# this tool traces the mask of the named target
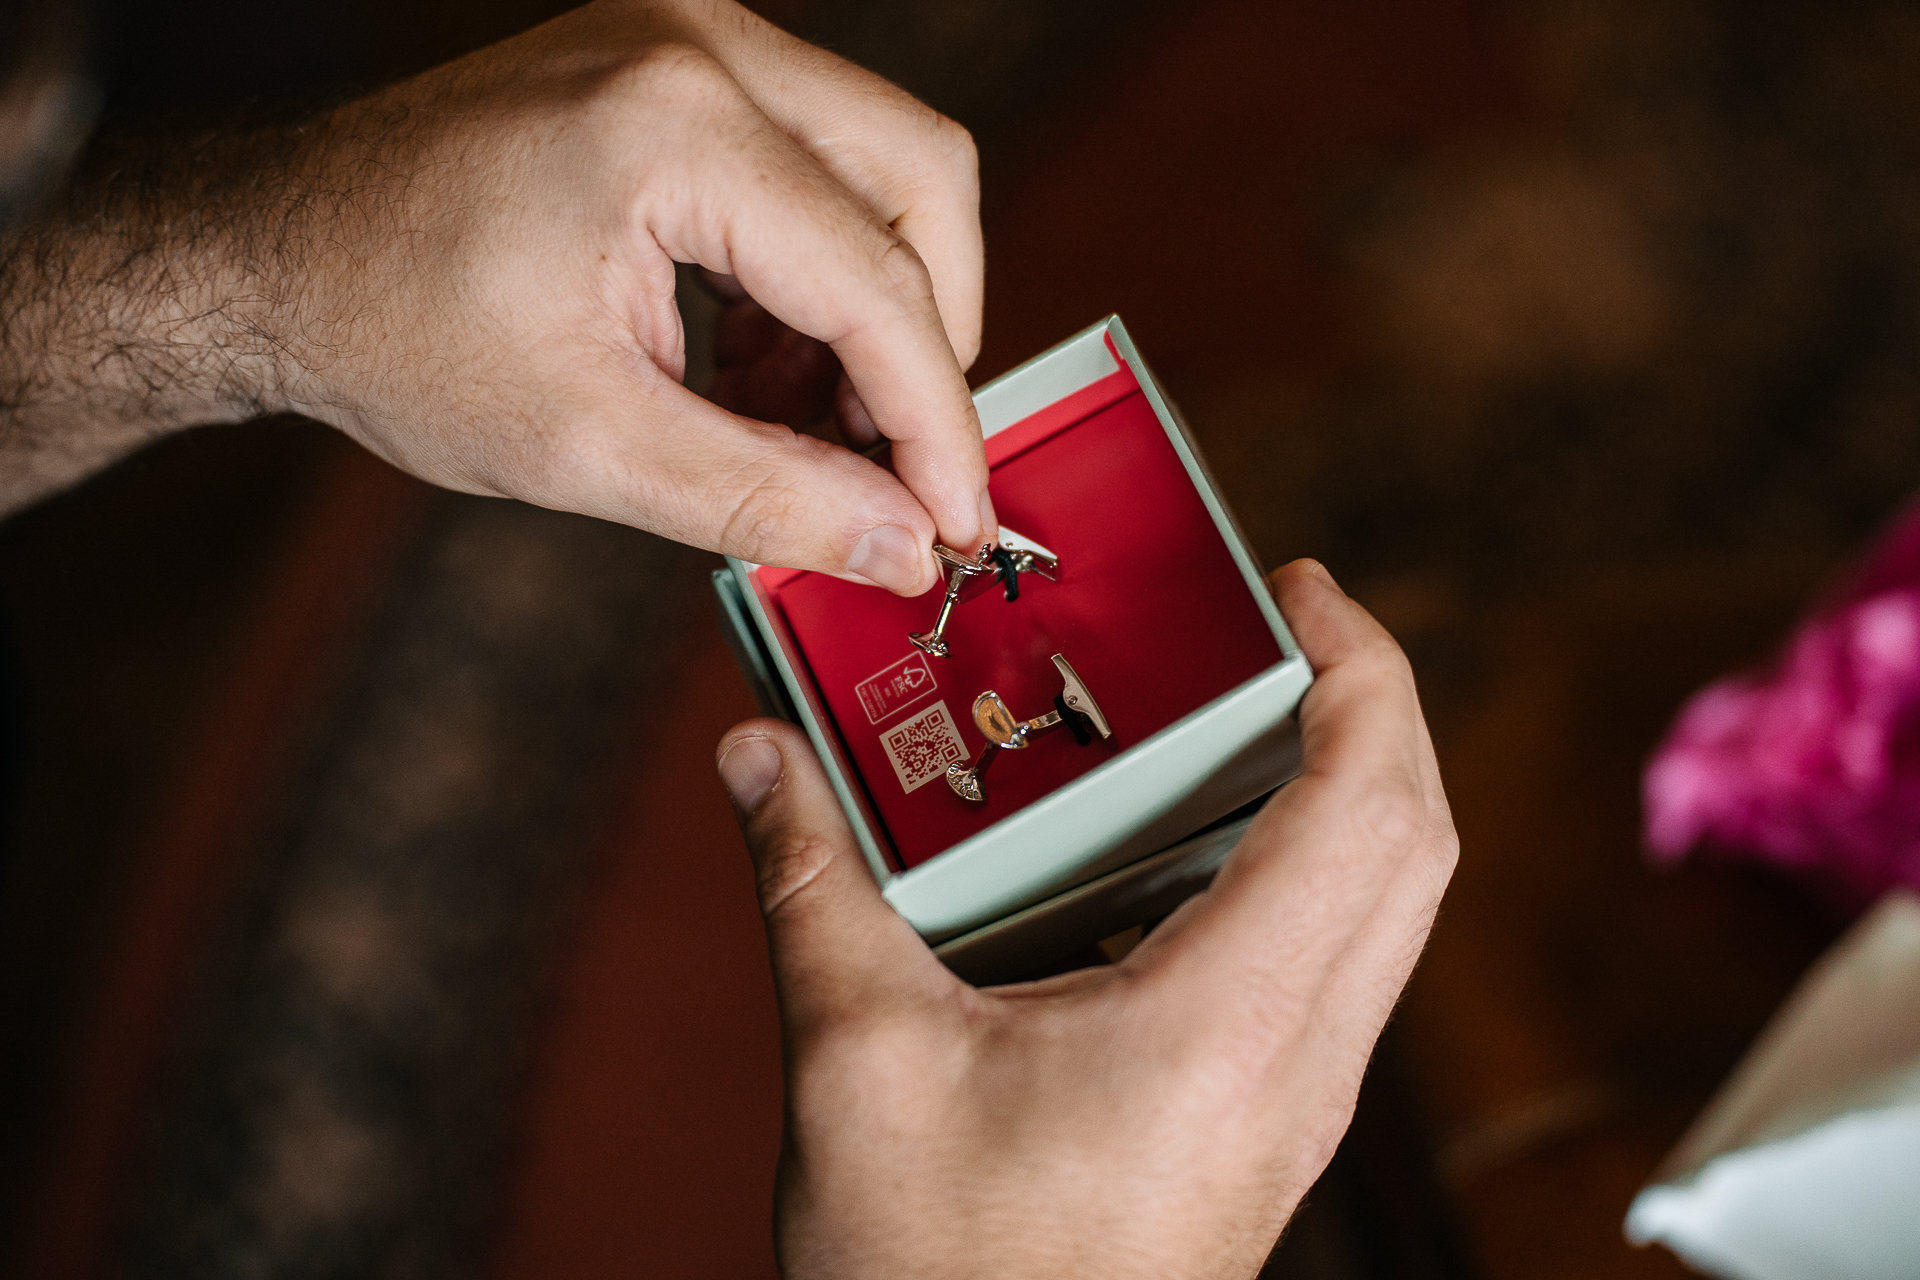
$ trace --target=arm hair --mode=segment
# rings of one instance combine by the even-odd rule
[[[313,313],[305,288],[310,269],[353,270],[337,232],[345,218],[364,226],[394,206],[395,175],[366,143],[364,115],[347,148],[360,162],[341,166],[339,153],[319,160],[328,114],[293,126],[207,132],[161,142],[125,135],[96,143],[59,196],[0,241],[0,514],[9,513],[80,480],[164,435],[203,423],[238,422],[293,407],[292,389],[316,360],[326,361],[325,336],[340,318]]]

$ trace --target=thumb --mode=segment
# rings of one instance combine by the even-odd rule
[[[783,1019],[790,1036],[849,1013],[870,1013],[885,1003],[955,981],[903,918],[884,901],[807,738],[795,725],[761,718],[739,725],[724,737],[718,748],[718,770],[733,800],[753,861]]]
[[[579,429],[599,442],[588,453],[596,462],[588,473],[567,472],[563,481],[574,488],[550,504],[631,524],[690,544],[751,560],[847,576],[911,597],[925,591],[939,578],[932,553],[935,524],[905,483],[872,461],[836,444],[732,413],[655,372],[644,374],[642,411],[651,430],[632,432],[634,388],[624,374],[614,382],[594,388],[601,408],[582,414]],[[582,483],[596,492],[579,493]]]

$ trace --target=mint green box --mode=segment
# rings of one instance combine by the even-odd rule
[[[1115,352],[1135,375],[1274,632],[1283,660],[1069,784],[903,873],[887,865],[874,821],[822,707],[770,615],[751,563],[732,559],[713,578],[729,640],[766,713],[801,724],[816,748],[863,853],[887,900],[961,977],[980,983],[1011,979],[1131,926],[1163,915],[1208,884],[1249,824],[1259,802],[1300,770],[1296,708],[1313,677],[1265,585],[1262,572],[1177,411],[1159,387],[1117,316],[1107,318],[973,393],[985,436],[993,434],[1123,368]]]

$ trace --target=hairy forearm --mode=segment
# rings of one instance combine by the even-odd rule
[[[291,410],[329,422],[393,464],[435,484],[598,516],[756,560],[815,568],[915,595],[933,581],[932,541],[968,546],[997,529],[964,365],[978,348],[981,269],[974,153],[965,132],[880,80],[789,37],[727,0],[606,0],[290,128],[228,131],[164,148],[98,149],[62,200],[0,247],[0,511],[16,508],[181,427]],[[769,342],[739,362],[774,393],[753,418],[683,387],[684,331],[674,292],[677,261],[727,275],[775,325]],[[894,439],[891,469],[768,422],[815,420],[836,401],[857,440]]]
[[[156,146],[128,140],[99,146],[52,205],[0,243],[0,511],[11,511],[79,480],[158,437],[197,424],[238,421],[287,408],[302,371],[299,296],[293,287],[307,275],[316,219],[339,212],[340,192],[326,196],[309,147],[316,126],[215,133]]]
[[[141,149],[130,143],[102,147],[52,205],[10,239],[0,260],[0,506],[10,510],[65,486],[163,434],[198,423],[241,420],[271,408],[274,400],[273,342],[250,312],[271,308],[276,278],[285,275],[268,212],[244,200],[274,184],[276,165],[260,162],[282,148],[266,136],[205,138],[160,149]]]

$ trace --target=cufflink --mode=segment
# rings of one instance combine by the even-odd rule
[[[976,598],[997,582],[1004,586],[1004,597],[1009,603],[1018,599],[1020,574],[1036,573],[1050,581],[1057,580],[1059,561],[1049,550],[1001,525],[997,543],[985,543],[972,558],[936,543],[933,555],[948,585],[932,630],[925,633],[910,633],[908,638],[915,647],[933,656],[950,657],[950,648],[944,634],[956,606]]]
[[[1053,710],[1031,719],[1018,720],[997,692],[987,691],[978,696],[973,705],[974,722],[988,740],[977,759],[965,769],[958,764],[948,765],[947,780],[950,788],[967,801],[985,803],[983,779],[988,768],[1002,750],[1021,750],[1030,746],[1034,738],[1064,727],[1070,731],[1079,745],[1089,744],[1095,731],[1102,739],[1111,738],[1111,729],[1101,709],[1062,653],[1050,657],[1063,680],[1063,692],[1054,699]]]

